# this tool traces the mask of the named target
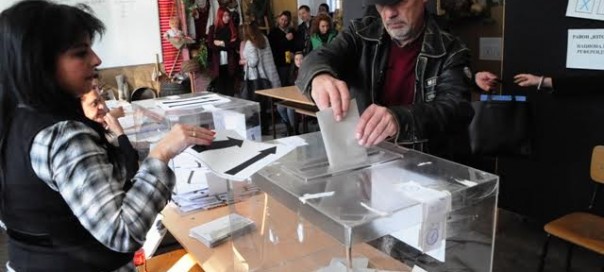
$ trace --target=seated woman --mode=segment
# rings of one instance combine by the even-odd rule
[[[104,100],[100,94],[98,87],[98,80],[96,77],[92,83],[92,87],[90,91],[82,95],[80,99],[81,100],[82,108],[86,117],[102,125],[106,130],[106,135],[111,143],[118,146],[120,152],[118,154],[126,167],[126,182],[125,187],[126,192],[131,186],[131,180],[139,169],[138,159],[139,160],[138,152],[134,149],[117,118],[124,116],[123,109],[118,108],[113,111],[109,111]]]
[[[324,45],[329,43],[335,38],[337,34],[336,30],[332,28],[332,21],[331,17],[325,14],[321,13],[314,18],[312,22],[311,32],[310,37],[312,48],[312,50],[318,49]]]

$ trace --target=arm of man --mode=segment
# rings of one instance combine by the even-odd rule
[[[360,55],[359,41],[352,26],[335,38],[332,43],[310,53],[304,60],[300,69],[296,85],[304,95],[314,100],[320,110],[330,107],[334,109],[334,117],[338,120],[344,117],[348,109],[350,97],[350,93],[347,84],[338,78],[342,75],[353,72],[354,68],[358,66]]]

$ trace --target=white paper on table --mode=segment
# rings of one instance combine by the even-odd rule
[[[356,136],[356,126],[359,121],[359,114],[356,101],[354,98],[350,103],[348,112],[344,118],[339,122],[335,121],[332,108],[328,108],[321,111],[317,112],[317,117],[320,129],[327,155],[330,166],[334,168],[338,168],[342,166],[357,164],[367,160],[367,152],[365,148],[359,145]]]
[[[187,193],[204,189],[208,189],[208,184],[207,175],[210,174],[208,170],[204,168],[192,168],[188,169],[184,168],[178,168],[174,171],[176,178],[176,183],[173,190],[174,194],[180,194]]]
[[[186,149],[185,152],[194,156],[201,161],[216,174],[222,177],[234,180],[245,180],[262,168],[285,155],[295,148],[279,144],[270,144],[245,140],[234,131],[228,130],[225,131],[217,130],[213,145],[218,145],[227,141],[238,140],[242,142],[228,147],[218,148],[213,148],[211,144],[208,150],[200,152],[196,151],[194,147]]]

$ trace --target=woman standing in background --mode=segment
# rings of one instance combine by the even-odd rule
[[[269,80],[273,88],[281,87],[281,83],[273,57],[272,51],[267,37],[259,30],[259,25],[254,21],[244,25],[244,37],[245,41],[241,56],[245,60],[244,67],[244,81],[247,87],[247,95],[246,99],[250,99],[254,97],[254,93],[256,89],[252,83],[255,80],[262,78]],[[268,135],[268,126],[269,120],[267,111],[271,109],[266,100],[259,101],[261,105],[261,120],[263,133]]]
[[[239,44],[238,42],[237,31],[230,17],[230,12],[225,8],[220,7],[217,11],[217,15],[214,24],[210,27],[208,35],[208,47],[211,51],[211,62],[210,73],[216,85],[214,85],[216,92],[234,97],[235,92],[234,79],[238,64],[238,54],[235,52]]]
[[[331,17],[323,13],[321,13],[314,18],[312,22],[311,33],[310,41],[311,39],[312,50],[316,50],[324,45],[328,44],[336,37],[337,33],[332,27],[332,21]]]

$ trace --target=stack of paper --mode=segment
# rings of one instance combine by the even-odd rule
[[[219,218],[199,226],[192,228],[189,233],[189,236],[198,240],[208,247],[214,247],[227,239],[234,233],[246,231],[252,229],[254,226],[254,221],[235,213],[230,214]]]

